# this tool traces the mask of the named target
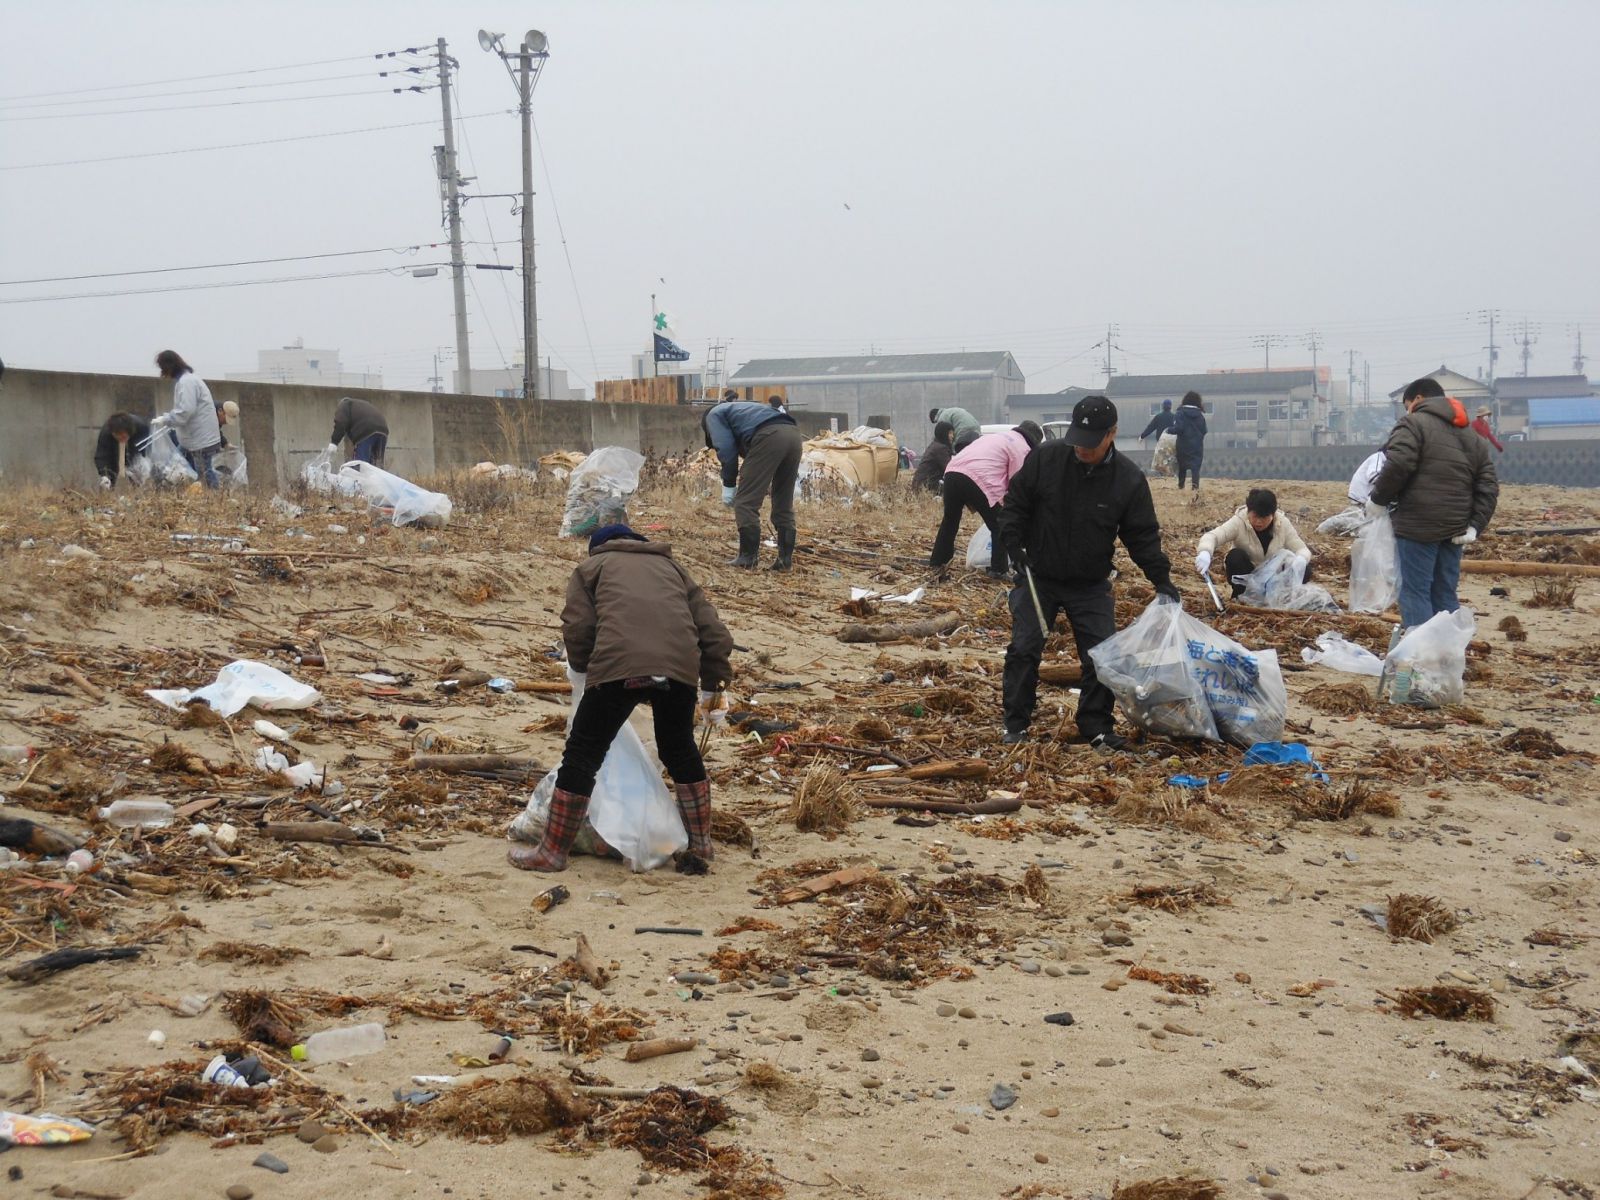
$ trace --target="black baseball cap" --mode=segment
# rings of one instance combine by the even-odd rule
[[[1089,448],[1099,445],[1108,431],[1118,424],[1118,415],[1115,405],[1104,396],[1095,395],[1084,398],[1075,405],[1070,424],[1063,438],[1068,444],[1078,447]]]

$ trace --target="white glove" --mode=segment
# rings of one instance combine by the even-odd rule
[[[726,691],[709,692],[702,690],[699,694],[699,710],[702,724],[721,725],[726,722],[729,709]]]
[[[1365,503],[1364,507],[1367,516],[1371,518],[1375,518],[1385,514],[1387,510],[1386,506],[1378,504],[1369,499]]]
[[[150,423],[150,428],[154,431],[168,427],[174,421],[174,414],[169,412],[159,414],[153,418]]]
[[[1478,536],[1475,528],[1469,526],[1463,534],[1455,536],[1451,539],[1454,544],[1461,545],[1469,544],[1475,542]]]
[[[1203,576],[1207,575],[1212,561],[1213,555],[1211,551],[1207,550],[1202,550],[1197,553],[1195,560],[1195,567],[1198,573]]]
[[[112,487],[112,479],[108,476],[100,476],[100,487],[104,490],[110,490]]]
[[[331,456],[337,455],[339,451],[339,443],[330,443],[327,447],[327,453]]]
[[[733,486],[722,486],[722,503],[726,506],[732,506],[736,495],[736,488]]]

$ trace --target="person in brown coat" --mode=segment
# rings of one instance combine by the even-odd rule
[[[731,677],[732,637],[702,590],[673,558],[668,543],[652,543],[623,524],[604,526],[590,536],[590,557],[571,574],[561,621],[570,668],[586,675],[585,687],[569,731],[543,839],[538,847],[514,846],[507,856],[513,867],[542,871],[562,871],[585,818],[598,771],[614,738],[638,704],[651,705],[658,754],[674,782],[677,804],[690,840],[677,865],[680,872],[700,874],[712,858],[710,782],[695,740],[697,708],[708,709]],[[697,706],[696,681],[702,689]]]

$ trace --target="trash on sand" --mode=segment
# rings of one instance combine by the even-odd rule
[[[384,1024],[373,1022],[315,1033],[303,1043],[291,1047],[291,1057],[297,1061],[322,1062],[340,1060],[368,1055],[382,1050],[387,1042]]]
[[[1233,576],[1233,581],[1245,587],[1239,599],[1244,603],[1277,610],[1339,612],[1339,606],[1325,587],[1304,581],[1304,573],[1308,565],[1304,559],[1281,550],[1271,554],[1248,575]]]
[[[287,743],[290,739],[290,735],[280,727],[269,721],[262,719],[254,722],[252,728],[259,735],[270,740]]]
[[[345,463],[340,472],[340,477],[354,477],[362,493],[372,507],[389,515],[393,524],[398,527],[417,525],[424,528],[437,529],[448,525],[453,509],[453,503],[447,495],[430,491],[369,463],[354,461]]]
[[[1381,613],[1396,603],[1398,598],[1398,565],[1397,546],[1391,519],[1386,512],[1374,518],[1359,531],[1351,551],[1351,570],[1348,605],[1353,612]]]
[[[1382,659],[1364,647],[1346,640],[1340,633],[1329,631],[1317,635],[1315,649],[1308,647],[1302,649],[1302,658],[1307,664],[1324,666],[1342,672],[1373,676],[1381,676],[1383,664]]]
[[[616,445],[595,450],[571,471],[559,537],[585,537],[601,526],[625,522],[627,518],[627,501],[638,488],[645,457],[634,451]]]
[[[29,1115],[10,1111],[0,1111],[0,1144],[23,1146],[44,1146],[61,1145],[88,1140],[96,1133],[92,1126],[76,1119],[45,1113]]]
[[[1463,607],[1453,612],[1439,612],[1424,623],[1406,632],[1390,651],[1384,662],[1380,692],[1390,704],[1408,704],[1431,708],[1462,703],[1465,692],[1466,650],[1475,633],[1475,619],[1470,609]]]
[[[301,472],[301,478],[312,491],[323,493],[332,493],[352,497],[361,493],[360,481],[353,476],[341,473],[333,462],[337,450],[330,446],[317,454],[304,465]]]
[[[251,660],[235,660],[221,669],[215,682],[200,689],[146,689],[145,694],[167,707],[180,711],[192,701],[202,700],[223,717],[230,717],[249,705],[266,711],[310,708],[321,699],[321,693],[315,688],[297,681],[267,664]]]

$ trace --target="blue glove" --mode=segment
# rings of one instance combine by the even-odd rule
[[[732,506],[736,495],[736,488],[733,486],[723,486],[722,491],[722,503],[726,506]]]

